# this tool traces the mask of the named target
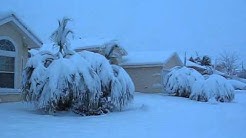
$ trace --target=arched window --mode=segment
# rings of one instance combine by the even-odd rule
[[[0,39],[0,88],[14,88],[15,72],[15,55],[16,55],[15,51],[15,47],[13,43],[10,40],[6,39]]]

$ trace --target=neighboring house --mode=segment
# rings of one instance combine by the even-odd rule
[[[134,53],[129,53],[129,55],[123,58],[123,62],[120,64],[128,73],[134,82],[136,91],[141,92],[154,93],[163,91],[162,90],[161,79],[161,75],[163,75],[167,74],[170,70],[172,68],[176,66],[183,66],[183,63],[180,58],[176,52],[132,52]]]
[[[10,14],[6,15],[0,15],[0,102],[16,101],[20,100],[20,92],[21,86],[22,72],[28,57],[28,50],[31,49],[36,48],[40,48],[42,44],[42,42],[13,14]]]
[[[111,64],[120,64],[118,63],[122,62],[122,57],[127,55],[127,53],[125,49],[120,46],[119,45],[116,41],[110,41],[105,43],[105,41],[103,44],[87,46],[82,47],[78,47],[74,49],[76,52],[80,52],[84,50],[90,51],[93,52],[98,53],[104,56],[109,60]]]

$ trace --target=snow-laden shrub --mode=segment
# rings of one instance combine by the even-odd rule
[[[111,82],[114,82],[111,84],[112,90],[113,91],[111,94],[111,100],[113,104],[117,109],[118,110],[123,110],[121,109],[127,105],[127,104],[133,100],[133,92],[135,91],[135,87],[133,82],[127,72],[121,67],[116,65],[112,65],[113,71],[114,71],[114,75],[116,79],[116,80]],[[115,92],[116,91],[118,92]]]
[[[205,79],[204,78],[200,73],[193,69],[185,67],[174,67],[169,73],[163,76],[162,77],[163,81],[162,81],[164,89],[164,92],[170,95],[185,97],[189,97],[191,92],[191,87],[194,82],[201,79]]]
[[[23,94],[25,101],[29,101],[34,103],[38,109],[51,113],[57,111],[70,109],[79,114],[86,115],[96,115],[105,113],[116,110],[121,110],[133,99],[134,85],[129,75],[125,72],[123,68],[116,66],[112,67],[104,56],[95,53],[83,51],[79,54],[75,54],[65,58],[62,56],[53,55],[48,52],[41,52],[30,58],[24,71],[23,76]]]
[[[103,56],[99,54],[87,51],[83,51],[79,53],[85,60],[89,62],[94,71],[96,72],[100,79],[101,80],[102,90],[104,93],[105,94],[109,95],[111,90],[110,85],[112,81],[113,76],[114,78],[113,70],[108,60]]]
[[[101,81],[101,87],[103,94],[103,98],[107,98],[105,99],[100,99],[105,102],[110,103],[112,109],[111,110],[115,109],[116,110],[122,110],[122,108],[126,106],[129,102],[133,100],[133,93],[135,89],[134,85],[130,77],[123,68],[120,67],[115,65],[110,65],[109,61],[103,56],[99,54],[87,51],[83,51],[79,53],[79,54],[88,61],[93,69],[97,74],[99,77]]]
[[[235,90],[246,90],[246,83],[242,82],[238,80],[228,80],[232,86],[233,86]]]
[[[206,102],[210,100],[214,100],[221,102],[229,102],[233,100],[234,98],[234,89],[230,83],[223,77],[219,75],[214,74],[214,75],[209,76],[209,78],[205,80],[196,81],[192,87],[192,92],[189,98],[193,100],[202,101]]]
[[[42,109],[45,111],[49,111],[64,110],[69,108],[72,106],[86,106],[83,108],[92,109],[96,109],[99,101],[99,95],[101,91],[101,83],[99,78],[90,66],[90,64],[80,56],[77,53],[69,58],[60,58],[52,61],[47,68],[44,63],[39,61],[43,58],[36,58],[41,56],[38,53],[37,57],[33,57],[28,61],[27,66],[25,70],[23,75],[28,77],[22,81],[24,85],[23,90],[23,94],[26,101],[33,101],[38,109]],[[39,63],[39,65],[35,66],[36,63]]]

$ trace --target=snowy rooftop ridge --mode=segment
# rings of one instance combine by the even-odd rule
[[[98,48],[100,47],[106,43],[113,41],[111,40],[113,39],[97,38],[82,38],[78,37],[80,38],[75,38],[70,40],[71,42],[71,47],[74,49],[83,49],[94,48]]]
[[[12,21],[13,22],[27,35],[31,38],[33,39],[33,41],[37,43],[37,45],[41,46],[43,44],[41,40],[30,30],[30,28],[25,25],[22,20],[18,18],[14,12],[7,12],[5,13],[1,13],[0,16],[0,25],[3,25],[4,24]]]
[[[188,60],[186,62],[186,66],[191,67],[195,67],[199,68],[204,69],[206,70],[206,66],[202,66],[196,63],[192,62]]]
[[[177,53],[173,51],[148,51],[150,52],[144,51],[145,52],[141,51],[143,52],[128,52],[128,56],[123,57],[123,61],[121,65],[161,65],[165,63],[168,59]]]

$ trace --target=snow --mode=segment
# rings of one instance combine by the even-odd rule
[[[242,90],[246,90],[246,83],[240,82],[242,81],[234,80],[228,80],[230,83],[234,88],[235,89]]]
[[[162,50],[164,51],[150,51],[152,52],[147,51],[131,52],[133,51],[128,52],[128,55],[124,57],[121,65],[133,65],[150,64],[164,64],[165,61],[172,56],[175,52],[173,51],[168,51]]]
[[[202,66],[196,63],[192,62],[188,60],[186,62],[186,66],[191,67],[195,67],[206,70],[207,69],[206,66]]]
[[[140,137],[145,138],[178,138],[182,137],[195,138],[233,138],[246,138],[246,129],[246,91],[237,91],[234,102],[232,103],[221,103],[213,104],[194,101],[185,98],[165,96],[161,94],[151,94],[135,93],[135,101],[129,108],[123,112],[116,112],[100,116],[92,116],[84,117],[71,113],[60,112],[56,116],[48,115],[43,115],[37,112],[28,105],[21,103],[6,103],[0,104],[0,116],[1,120],[0,131],[1,129],[0,137],[3,138],[7,137],[12,138],[16,137],[21,138],[61,137],[90,137],[127,138],[125,137],[134,138]]]
[[[191,92],[190,99],[208,102],[206,101],[211,101],[230,102],[234,99],[234,89],[233,87],[228,80],[221,76],[216,74],[215,74],[208,76],[208,79],[204,80],[199,80],[193,83],[193,85],[191,85]]]
[[[165,91],[164,92],[170,95],[180,96],[185,97],[189,97],[189,96],[191,92],[191,88],[194,83],[199,80],[203,80],[204,78],[200,73],[195,70],[191,68],[183,67],[175,67],[167,74],[162,76],[162,81],[163,87]]]
[[[98,75],[100,79],[103,86],[107,88],[105,89],[111,89],[107,87],[111,86],[110,85],[111,81],[114,76],[113,74],[113,70],[108,60],[103,56],[99,54],[87,51],[81,51],[83,52],[79,52],[79,53],[87,62],[91,64],[91,66],[93,69]]]

